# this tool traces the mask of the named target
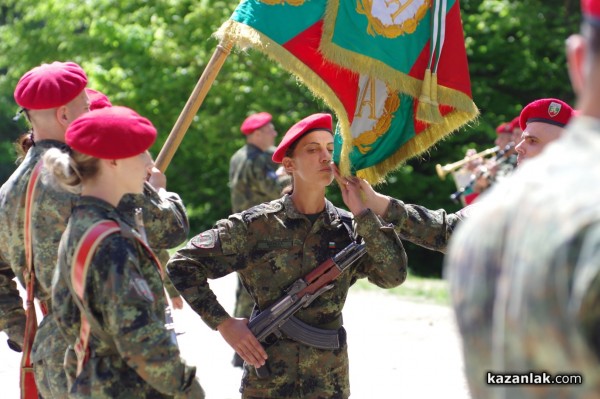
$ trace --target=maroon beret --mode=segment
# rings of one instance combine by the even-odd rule
[[[113,106],[87,112],[72,122],[67,129],[65,137],[67,145],[76,151],[102,159],[120,159],[132,157],[146,151],[154,143],[157,134],[156,130],[150,121],[128,108],[120,106]]]
[[[573,115],[573,109],[567,104],[561,100],[552,98],[548,98],[544,99],[540,99],[532,102],[523,109],[520,115],[520,127],[524,131],[528,123],[535,122],[541,122],[562,127],[564,127],[569,121]]]
[[[513,119],[509,124],[510,126],[510,130],[513,131],[513,130],[519,128],[520,130],[520,115],[519,115],[514,118]]]
[[[281,163],[288,148],[305,134],[315,130],[326,130],[330,132],[332,131],[332,115],[325,113],[317,113],[309,116],[294,124],[286,133],[273,155],[272,160],[277,163]]]
[[[84,71],[78,64],[71,62],[54,62],[51,64],[43,64],[32,69],[21,77],[15,89],[14,98],[18,105],[26,109],[35,110],[56,108],[67,104],[78,96],[84,89],[87,84],[87,77]]]
[[[241,125],[240,129],[243,134],[247,135],[260,128],[264,126],[272,120],[272,115],[266,112],[262,112],[254,114],[247,117]]]
[[[87,94],[89,103],[89,109],[90,111],[103,108],[110,107],[113,105],[105,94],[99,91],[90,88],[86,88],[85,90]]]
[[[600,26],[600,0],[582,0],[581,2],[582,12],[585,18],[585,20],[595,25]]]
[[[512,134],[512,125],[510,122],[506,122],[501,124],[496,128],[496,133],[499,134]]]

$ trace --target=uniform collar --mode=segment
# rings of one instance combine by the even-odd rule
[[[324,226],[331,226],[337,228],[341,222],[341,217],[337,209],[329,200],[325,199],[325,207],[323,213]],[[305,215],[299,212],[295,207],[290,195],[286,194],[281,200],[285,209],[286,214],[288,218],[297,219],[306,219]]]

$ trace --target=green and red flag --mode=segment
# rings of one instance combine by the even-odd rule
[[[352,172],[374,183],[378,181],[408,158],[420,154],[440,139],[476,117],[477,110],[471,99],[470,86],[458,1],[418,0],[395,1],[391,0],[243,0],[217,34],[220,38],[231,40],[240,47],[253,47],[261,51],[298,77],[313,93],[324,100],[336,114],[338,121],[334,156],[344,174]]]

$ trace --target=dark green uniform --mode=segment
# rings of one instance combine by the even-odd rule
[[[167,306],[159,266],[136,238],[131,218],[124,215],[108,203],[93,197],[81,197],[77,202],[62,240],[58,256],[58,270],[53,289],[53,311],[59,327],[69,342],[75,343],[79,336],[81,324],[80,312],[71,295],[71,268],[74,253],[85,231],[97,221],[109,219],[121,224],[121,233],[115,233],[103,239],[91,258],[85,285],[83,305],[88,313],[94,316],[102,330],[110,339],[106,340],[92,327],[89,344],[90,358],[85,364],[80,375],[76,376],[73,362],[68,362],[66,368],[71,384],[70,395],[75,397],[112,398],[133,398],[204,397],[195,378],[195,368],[186,366],[180,356],[174,333],[165,328],[165,310]],[[69,351],[68,359],[74,354]]]
[[[384,288],[398,287],[405,279],[407,267],[405,250],[392,227],[384,226],[379,218],[369,210],[355,218],[356,227],[349,227],[343,222],[342,215],[350,215],[326,201],[326,207],[313,224],[296,210],[290,197],[286,196],[268,203],[262,204],[218,222],[214,228],[195,237],[171,258],[168,268],[172,281],[188,302],[213,330],[230,316],[218,302],[206,281],[237,272],[246,288],[260,309],[264,309],[281,297],[287,287],[347,246],[358,234],[364,238],[368,253],[356,264],[337,279],[333,288],[318,298],[309,306],[296,314],[299,319],[315,327],[331,329],[340,328],[342,344],[338,350],[323,350],[302,344],[285,337],[266,348],[271,377],[259,380],[253,370],[246,366],[241,389],[244,398],[346,398],[350,395],[347,350],[342,322],[342,311],[350,286],[359,278],[368,278],[370,282]]]

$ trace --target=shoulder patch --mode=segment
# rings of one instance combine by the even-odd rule
[[[262,216],[270,213],[274,213],[278,212],[283,209],[283,205],[278,201],[272,201],[255,206],[247,210],[242,212],[241,216],[245,223],[249,224],[256,220]]]
[[[214,248],[217,241],[217,232],[214,230],[209,230],[195,236],[191,241],[191,244],[198,248]]]

